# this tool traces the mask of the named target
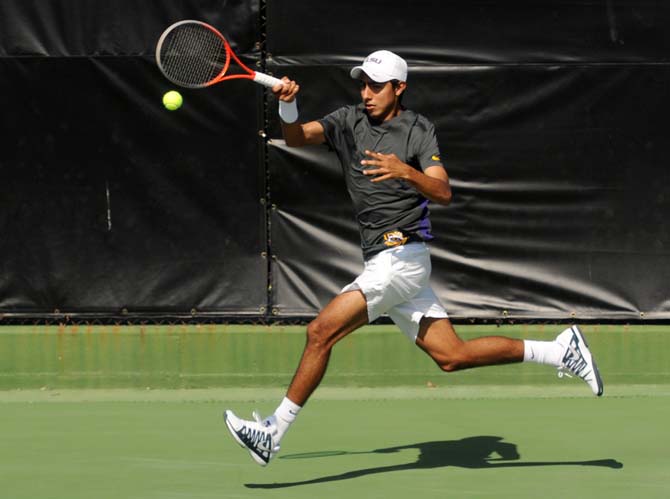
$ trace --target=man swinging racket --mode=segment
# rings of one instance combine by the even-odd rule
[[[365,263],[363,272],[326,306],[307,327],[307,341],[299,364],[285,397],[271,416],[264,419],[254,412],[254,421],[239,419],[230,409],[224,412],[225,422],[235,440],[249,451],[252,458],[260,465],[265,466],[279,450],[282,438],[324,376],[332,347],[351,332],[385,314],[445,372],[483,366],[528,361],[549,365],[582,378],[596,395],[603,395],[603,386],[598,370],[582,334],[577,326],[568,327],[552,341],[521,340],[498,336],[462,340],[456,333],[445,310],[430,286],[431,261],[427,242],[432,239],[428,203],[449,204],[452,198],[448,175],[441,160],[433,124],[424,117],[402,106],[402,96],[407,87],[407,63],[395,53],[382,50],[371,54],[349,74],[360,86],[361,104],[341,107],[318,121],[299,123],[296,101],[300,86],[286,77],[272,90],[278,98],[283,135],[288,146],[297,147],[309,144],[328,144],[336,153],[342,166],[347,187],[357,214]]]

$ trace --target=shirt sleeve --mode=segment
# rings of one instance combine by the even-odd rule
[[[343,107],[332,112],[319,120],[317,121],[323,126],[324,132],[324,136],[328,145],[333,149],[337,150],[342,140],[341,135],[343,129],[345,128],[347,115],[347,107]]]
[[[431,166],[444,166],[438,144],[435,129],[433,124],[427,121],[421,124],[422,131],[419,135],[416,146],[416,156],[422,171]]]

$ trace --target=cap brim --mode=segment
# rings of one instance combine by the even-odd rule
[[[374,81],[378,83],[384,83],[392,80],[387,75],[383,75],[371,73],[365,71],[362,66],[357,66],[350,71],[350,75],[352,79],[360,79],[361,75],[364,74],[369,78]]]
[[[358,67],[354,67],[350,72],[350,75],[352,79],[359,79],[361,75],[363,72],[363,70],[361,66],[356,66]]]

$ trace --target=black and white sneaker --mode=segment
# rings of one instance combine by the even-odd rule
[[[600,396],[603,394],[603,384],[598,369],[584,337],[579,328],[575,325],[562,332],[555,340],[564,350],[558,370],[558,374],[559,378],[573,374],[584,380],[589,386],[595,395]]]
[[[230,410],[224,411],[224,420],[231,434],[239,445],[247,449],[255,462],[262,466],[266,466],[269,462],[280,449],[279,445],[275,441],[277,433],[277,429],[272,417],[262,420],[257,412],[253,412],[254,421],[243,420],[239,418]]]

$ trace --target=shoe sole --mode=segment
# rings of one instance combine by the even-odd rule
[[[268,463],[260,458],[241,441],[232,425],[228,419],[228,411],[224,411],[224,421],[229,431],[229,432],[238,444],[241,447],[247,450],[254,461],[261,466],[267,466]]]
[[[595,361],[592,354],[591,354],[589,346],[584,336],[579,327],[575,325],[571,327],[574,334],[578,337],[580,342],[587,348],[593,370],[596,380],[598,390],[596,394],[598,397],[602,396],[604,389],[601,377]]]

